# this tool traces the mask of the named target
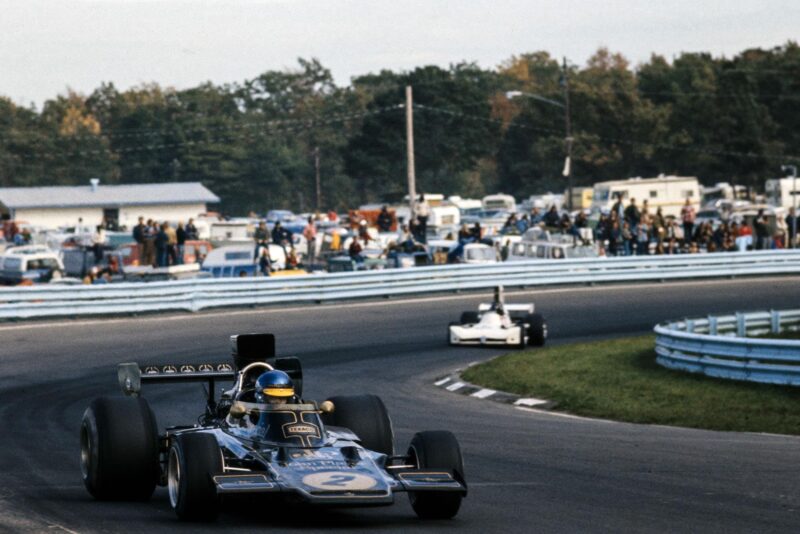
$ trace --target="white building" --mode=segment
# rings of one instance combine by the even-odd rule
[[[109,185],[100,185],[98,180],[92,180],[90,185],[80,186],[27,187],[21,188],[0,188],[0,215],[30,224],[35,227],[54,228],[77,225],[81,219],[83,224],[89,226],[99,225],[104,219],[108,222],[117,221],[119,225],[131,229],[137,222],[139,216],[160,221],[186,221],[206,212],[208,203],[216,203],[221,200],[199,182],[151,184]]]

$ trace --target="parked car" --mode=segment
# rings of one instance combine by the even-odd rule
[[[64,277],[64,265],[58,254],[47,247],[39,245],[31,245],[8,248],[0,258],[0,283],[8,285],[15,285],[23,283],[44,283]]]

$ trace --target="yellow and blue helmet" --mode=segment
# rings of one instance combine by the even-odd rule
[[[281,399],[287,401],[292,398],[295,394],[293,383],[290,377],[285,372],[277,370],[273,370],[262,373],[256,381],[255,390],[256,400],[259,402],[268,402]]]

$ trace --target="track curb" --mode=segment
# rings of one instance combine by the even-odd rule
[[[557,402],[548,400],[529,397],[525,397],[515,394],[483,387],[466,381],[461,378],[461,374],[467,369],[465,368],[458,368],[449,374],[438,377],[433,383],[434,386],[450,392],[478,399],[508,404],[519,407],[534,408],[544,410],[552,410],[557,406]],[[478,361],[468,364],[467,368],[479,363]]]

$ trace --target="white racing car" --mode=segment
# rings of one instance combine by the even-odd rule
[[[460,322],[449,323],[448,342],[451,346],[460,345],[496,345],[523,348],[527,345],[538,346],[544,346],[547,335],[547,327],[542,315],[534,312],[534,304],[504,304],[502,287],[497,287],[495,291],[494,302],[481,304],[477,312],[467,311],[462,313]]]

